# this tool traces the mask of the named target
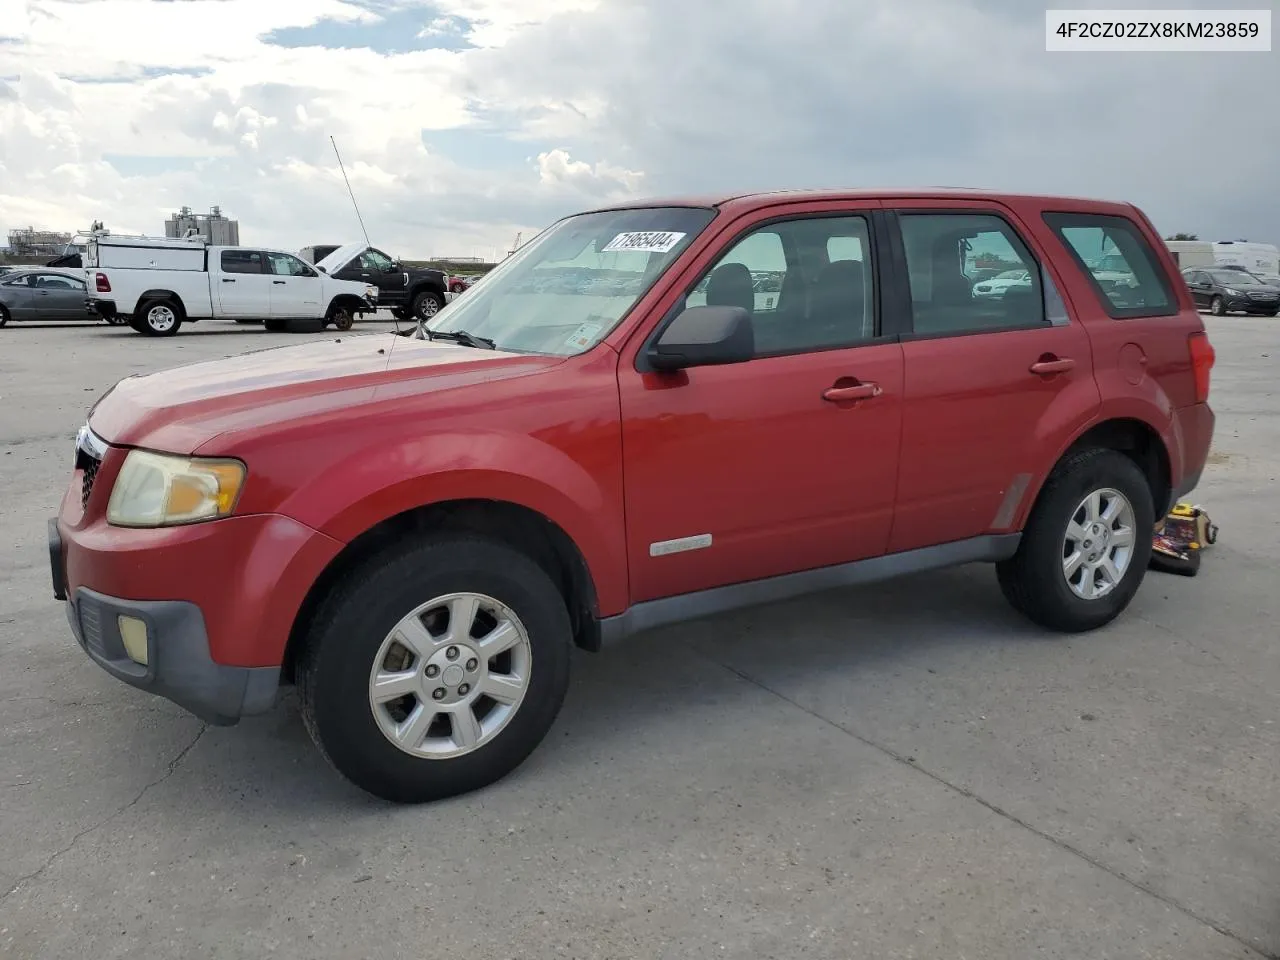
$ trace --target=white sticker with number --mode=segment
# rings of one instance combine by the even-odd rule
[[[665,253],[670,252],[685,236],[685,232],[653,231],[627,232],[619,234],[603,248],[602,252],[629,252]]]
[[[571,335],[566,342],[568,346],[584,349],[590,346],[603,326],[599,323],[583,322]]]

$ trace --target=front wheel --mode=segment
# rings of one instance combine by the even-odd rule
[[[0,306],[0,328],[3,328],[9,321],[10,317],[8,311],[2,306]]]
[[[393,547],[353,573],[320,606],[306,634],[296,676],[304,721],[311,736],[336,769],[360,788],[389,801],[408,803],[431,801],[475,790],[499,780],[520,765],[546,735],[563,702],[568,680],[572,628],[563,598],[548,574],[524,554],[498,542],[456,535]]]
[[[1211,301],[1210,306],[1210,311],[1213,316],[1223,316],[1226,314],[1225,301],[1219,296],[1214,296]]]
[[[415,297],[413,305],[413,313],[415,318],[425,321],[434,317],[444,305],[443,299],[436,293],[428,291],[419,294]]]
[[[1015,556],[996,565],[1000,587],[1012,606],[1038,625],[1059,632],[1081,632],[1096,629],[1110,622],[1128,606],[1143,580],[1151,553],[1155,516],[1152,494],[1145,476],[1130,458],[1114,450],[1093,448],[1071,454],[1055,468],[1034,506]]]
[[[330,313],[326,319],[326,323],[332,323],[337,330],[342,331],[348,331],[354,326],[354,314],[350,308],[338,306],[331,309]]]

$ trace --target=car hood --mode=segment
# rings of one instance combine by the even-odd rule
[[[367,245],[362,243],[349,243],[338,248],[314,265],[330,275],[345,267],[350,261],[367,249]]]
[[[348,336],[296,346],[278,347],[126,378],[105,393],[90,412],[89,427],[107,443],[188,454],[222,434],[256,430],[276,424],[316,418],[393,396],[406,397],[532,374],[562,363],[565,358],[516,354],[386,334]]]

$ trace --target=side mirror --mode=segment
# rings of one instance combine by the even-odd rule
[[[396,273],[401,272],[400,267],[396,264],[391,264],[383,268],[383,274],[392,274]]]
[[[686,309],[675,318],[647,353],[648,362],[659,371],[674,371],[691,367],[745,362],[755,358],[754,332],[751,317],[744,308],[731,306],[694,306]]]
[[[326,274],[327,272],[326,268],[317,265],[316,270],[322,274]]]

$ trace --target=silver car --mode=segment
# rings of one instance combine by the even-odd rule
[[[94,319],[86,310],[86,291],[84,279],[70,272],[46,268],[11,272],[0,276],[0,328],[10,321],[88,321]]]

